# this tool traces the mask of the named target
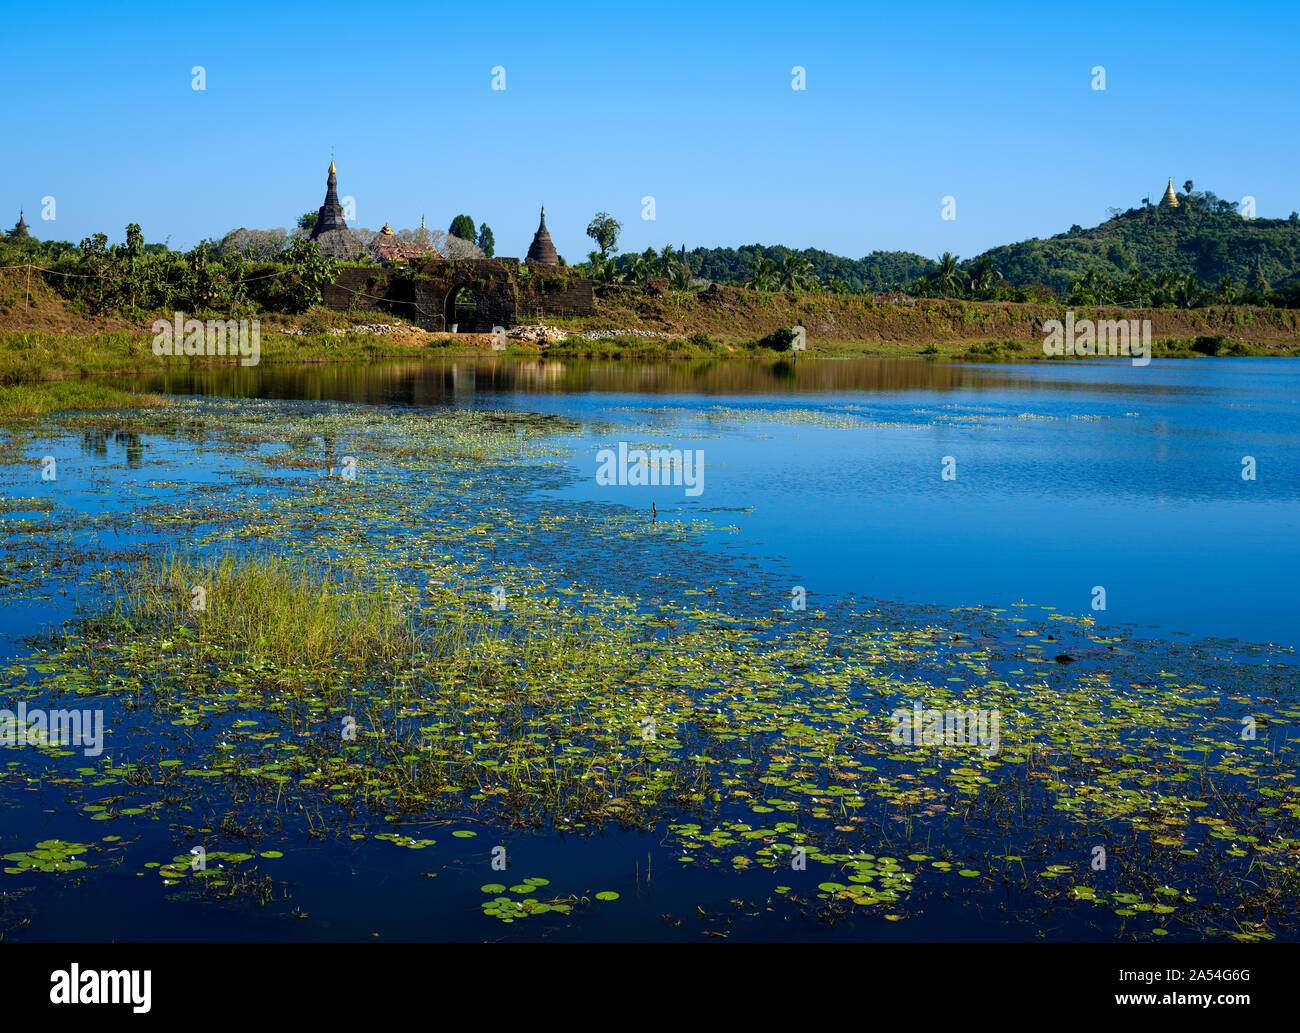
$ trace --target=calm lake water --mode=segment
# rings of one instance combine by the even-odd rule
[[[350,367],[260,368],[132,378],[130,388],[213,400],[278,399],[300,414],[361,413],[387,420],[451,409],[512,410],[556,418],[549,457],[532,468],[466,474],[447,519],[467,525],[486,513],[524,513],[575,521],[621,516],[696,527],[691,536],[633,548],[615,535],[530,535],[510,540],[507,559],[615,593],[676,597],[743,583],[754,591],[716,604],[760,613],[801,588],[809,610],[835,615],[870,604],[890,626],[919,626],[952,608],[1032,606],[1037,613],[1095,618],[1099,630],[1146,642],[1145,669],[1124,670],[1116,685],[1154,685],[1165,657],[1214,659],[1207,683],[1238,664],[1259,669],[1266,690],[1294,702],[1291,660],[1285,649],[1252,655],[1252,645],[1300,646],[1295,616],[1300,595],[1300,366],[1269,360],[1154,361],[1146,369],[1113,363],[972,366],[877,360],[646,365],[482,359]],[[103,848],[126,862],[102,863],[77,877],[6,873],[0,923],[7,940],[152,939],[696,939],[700,938],[962,940],[1112,937],[1116,928],[1078,911],[1043,917],[1031,893],[1003,914],[1004,891],[970,882],[954,897],[936,884],[907,921],[858,918],[817,921],[807,910],[733,904],[768,892],[771,871],[683,866],[662,826],[651,834],[607,828],[596,836],[475,825],[479,839],[451,839],[441,826],[429,851],[315,838],[289,829],[274,843],[290,893],[278,907],[219,903],[161,890],[143,862],[183,854],[206,816],[200,800],[96,824],[81,756],[66,759],[67,783],[26,769],[31,754],[5,750],[8,778],[0,781],[0,853],[27,850],[43,839],[95,843],[109,825],[131,843]],[[4,469],[3,497],[47,500],[58,514],[98,520],[92,529],[63,529],[15,506],[8,511],[4,663],[32,662],[33,635],[55,630],[90,602],[89,589],[18,591],[59,567],[34,547],[52,545],[60,561],[74,565],[98,549],[159,548],[161,538],[134,525],[164,504],[198,507],[234,482],[249,500],[274,501],[278,490],[245,458],[181,434],[69,435],[55,427],[24,442],[28,464]],[[544,873],[556,885],[617,891],[621,900],[558,924],[504,924],[479,914],[480,884],[497,880],[485,866],[484,843],[505,843],[522,875]],[[703,452],[703,487],[599,484],[600,451],[626,446]],[[176,731],[146,725],[114,746],[106,794],[137,754],[166,752]],[[41,482],[39,458],[60,456],[59,481]],[[375,501],[374,534],[384,522],[383,494]],[[239,537],[239,514],[222,517]]]
[[[1277,360],[1206,360],[1126,364],[938,365],[905,360],[809,361],[773,366],[742,363],[632,365],[619,363],[470,361],[349,368],[244,369],[132,381],[140,389],[186,394],[340,401],[401,406],[455,406],[540,411],[610,427],[575,439],[570,479],[553,497],[627,506],[679,518],[700,515],[736,526],[748,552],[765,557],[816,603],[848,595],[943,605],[1032,603],[1171,635],[1216,636],[1300,646],[1300,367]],[[679,487],[597,485],[598,449],[621,440],[619,426],[648,423],[658,431],[647,446],[703,450],[704,491],[692,499]],[[1105,611],[1093,608],[1096,587],[1105,588]],[[1254,480],[1243,479],[1245,457],[1254,459]]]

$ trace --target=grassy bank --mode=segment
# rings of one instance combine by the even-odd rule
[[[1040,337],[1020,331],[1014,336],[874,340],[816,336],[810,327],[806,352],[794,353],[769,330],[766,336],[715,335],[698,329],[688,334],[651,337],[625,334],[592,340],[581,335],[580,327],[571,324],[567,341],[540,345],[511,340],[504,352],[492,352],[490,334],[429,334],[409,327],[392,334],[316,331],[298,334],[269,331],[261,335],[259,365],[351,364],[399,358],[448,357],[563,358],[650,361],[740,358],[767,361],[795,358],[918,358],[949,361],[1045,361]],[[137,395],[93,381],[95,377],[237,364],[239,357],[155,356],[149,334],[117,330],[94,335],[40,331],[0,331],[0,416],[35,415],[57,410],[135,407],[159,404],[158,397]],[[1300,356],[1300,336],[1289,341],[1272,336],[1252,340],[1223,332],[1156,337],[1152,349],[1154,357],[1253,356]]]

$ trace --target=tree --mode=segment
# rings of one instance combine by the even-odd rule
[[[777,281],[777,268],[775,263],[771,258],[763,257],[758,261],[753,274],[747,282],[747,286],[760,291],[769,291],[775,288]]]
[[[811,272],[811,265],[804,256],[793,254],[785,255],[781,269],[780,282],[783,289],[788,290],[799,290],[807,288],[814,282]]]
[[[479,226],[477,243],[486,258],[492,258],[494,254],[494,236],[489,226],[485,222]]]
[[[939,261],[939,266],[932,278],[941,293],[959,295],[962,291],[963,284],[958,268],[958,261],[956,256],[949,252],[944,252]]]
[[[281,278],[285,288],[284,295],[291,311],[304,312],[312,305],[320,303],[324,287],[334,282],[338,273],[338,262],[322,255],[318,244],[298,237],[292,241],[282,254],[281,260],[288,268]]]
[[[451,235],[472,243],[476,240],[477,232],[474,220],[465,214],[458,214],[452,221],[448,231]]]
[[[986,294],[992,292],[997,282],[998,274],[989,255],[985,254],[978,259],[973,273],[971,286],[973,291],[982,294]]]
[[[310,231],[314,229],[317,223],[319,216],[319,211],[308,211],[299,217],[297,221],[297,227],[303,230]]]
[[[602,259],[618,251],[617,240],[622,228],[622,224],[615,220],[609,213],[602,211],[595,215],[586,230],[586,234],[594,240],[598,247]]]
[[[625,283],[643,283],[651,277],[651,269],[644,255],[634,255],[625,265],[622,278]]]
[[[672,279],[675,271],[680,268],[680,259],[671,244],[665,244],[660,253],[655,265],[659,274],[666,278]]]

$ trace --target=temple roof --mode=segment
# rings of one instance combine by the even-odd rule
[[[1179,207],[1179,202],[1174,191],[1172,184],[1172,177],[1170,177],[1166,191],[1160,203],[1161,205],[1173,207]]]
[[[26,238],[30,237],[27,226],[24,220],[23,213],[20,209],[20,217],[12,234],[13,237],[20,238]]]
[[[547,265],[559,265],[558,255],[545,225],[545,210],[542,206],[540,223],[525,260]]]

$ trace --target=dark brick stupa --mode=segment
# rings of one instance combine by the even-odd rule
[[[361,249],[347,228],[344,212],[337,195],[337,169],[331,159],[327,180],[327,190],[324,203],[319,210],[317,220],[309,238],[318,244],[323,256],[344,259],[354,257]]]
[[[29,238],[30,234],[26,223],[25,223],[22,210],[20,216],[16,225],[9,235],[14,238]]]
[[[540,224],[527,253],[526,261],[555,266],[559,264],[558,255],[545,225],[545,210],[542,206]]]

